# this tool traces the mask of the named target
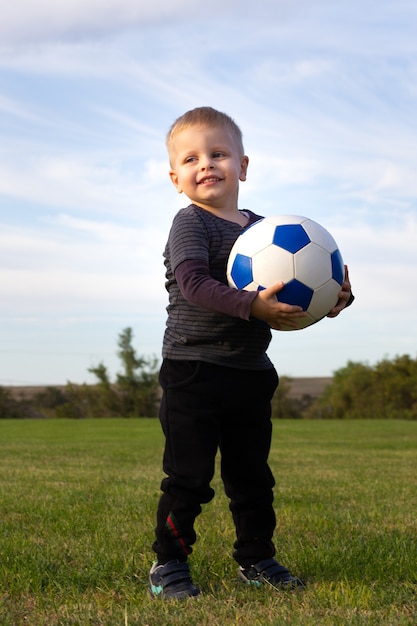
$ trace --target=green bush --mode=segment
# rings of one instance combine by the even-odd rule
[[[344,367],[335,372],[331,384],[306,412],[305,416],[311,418],[324,417],[336,419],[398,419],[417,420],[417,360],[412,358],[408,355],[396,356],[393,360],[384,359],[373,366],[361,363],[350,362]]]
[[[22,419],[24,418],[41,417],[31,406],[30,402],[26,399],[22,398],[15,398],[11,392],[3,387],[0,387],[0,419],[15,418]]]
[[[303,418],[305,412],[310,406],[313,400],[309,394],[305,394],[300,398],[293,398],[289,396],[292,379],[286,376],[281,376],[280,378],[279,385],[272,399],[272,419],[299,419]]]

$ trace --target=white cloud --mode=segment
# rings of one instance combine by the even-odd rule
[[[13,117],[19,118],[22,120],[38,124],[42,122],[42,118],[34,114],[33,110],[29,109],[27,105],[25,105],[21,102],[19,100],[0,95],[0,111],[4,114]]]
[[[267,154],[254,152],[250,158],[250,168],[245,192],[262,188],[264,194],[268,190],[273,190],[285,185],[293,185],[309,183],[313,182],[316,178],[324,173],[321,164],[317,161],[307,158],[279,158]]]
[[[3,272],[0,283],[3,294],[7,294],[7,299],[2,306],[2,313],[14,313],[25,309],[30,301],[31,314],[64,314],[73,313],[89,315],[100,312],[103,316],[123,312],[137,316],[153,312],[156,307],[162,309],[164,293],[161,284],[161,276],[154,272],[133,273],[129,271],[125,274],[113,272],[105,273],[92,273],[88,271],[81,272],[65,270],[46,270],[40,271],[15,270]]]
[[[123,31],[141,30],[158,26],[178,27],[198,21],[204,24],[211,20],[224,23],[245,15],[256,19],[264,11],[272,16],[285,16],[300,4],[300,0],[262,0],[261,5],[254,6],[249,0],[230,0],[226,3],[221,0],[211,0],[209,8],[198,5],[192,0],[178,0],[174,3],[170,0],[156,0],[152,2],[138,2],[133,0],[63,0],[58,3],[48,0],[17,0],[13,3],[9,3],[3,7],[0,25],[0,39],[3,46],[28,45],[47,42],[67,41],[78,41],[112,36]]]
[[[166,234],[154,228],[122,227],[118,223],[98,222],[63,215],[50,223],[47,229],[22,229],[3,226],[0,235],[0,243],[3,270],[0,276],[0,288],[2,295],[0,310],[5,313],[24,311],[40,313],[73,311],[91,313],[99,310],[103,313],[134,310],[137,314],[163,307],[164,298],[162,252]]]
[[[190,16],[198,11],[195,3],[190,0],[181,0],[174,4],[168,0],[160,0],[150,3],[138,2],[131,0],[63,0],[58,3],[48,0],[18,0],[3,7],[0,34],[3,44],[18,42],[65,38],[70,39],[82,39],[88,35],[100,36],[114,33],[122,29],[128,29],[174,18],[179,14],[186,11]],[[215,6],[218,0],[213,0]]]
[[[126,169],[122,155],[117,159],[114,153],[88,154],[87,150],[75,153],[58,153],[53,148],[50,154],[22,154],[21,158],[10,156],[0,160],[0,194],[27,202],[40,204],[55,210],[71,209],[120,215],[140,216],[165,206],[167,198],[172,196],[168,175],[168,164],[166,160],[158,161],[154,159]],[[125,155],[129,160],[132,155]]]
[[[372,224],[355,221],[346,227],[335,227],[332,232],[339,244],[345,260],[349,264],[353,290],[357,298],[356,305],[362,316],[370,318],[372,316],[379,320],[389,319],[391,323],[399,324],[401,315],[404,314],[409,324],[417,323],[417,293],[413,286],[415,282],[415,269],[417,265],[417,249],[415,245],[417,234],[417,216],[410,214],[394,216],[389,222]],[[385,332],[387,336],[396,332],[396,327],[387,327]]]

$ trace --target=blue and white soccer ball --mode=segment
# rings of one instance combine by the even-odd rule
[[[248,291],[265,289],[280,281],[285,283],[284,287],[277,295],[278,300],[293,305],[300,305],[307,313],[307,317],[298,319],[299,329],[312,325],[327,315],[337,302],[344,278],[344,266],[341,254],[335,241],[328,231],[315,221],[302,216],[283,215],[263,218],[251,226],[238,237],[230,253],[227,266],[227,279],[230,286]],[[295,330],[291,327],[286,326],[282,330]]]

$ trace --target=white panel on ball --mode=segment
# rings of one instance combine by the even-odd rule
[[[314,243],[310,243],[309,245],[301,249],[294,255],[295,275],[299,281],[314,289],[322,285],[332,278],[332,273],[331,258],[329,252]]]
[[[312,241],[321,246],[326,250],[331,253],[335,251],[338,247],[334,239],[331,234],[315,221],[309,219],[303,223],[303,227],[306,231]]]
[[[272,242],[275,229],[275,225],[265,220],[261,220],[252,225],[245,231],[241,235],[236,242],[237,245],[236,252],[240,252],[250,257],[259,252],[266,247]]]
[[[336,304],[341,287],[337,282],[332,279],[330,281],[315,290],[309,307],[309,311],[314,318],[318,320],[326,316],[329,312]]]
[[[252,269],[254,282],[263,287],[269,287],[280,281],[287,282],[291,280],[294,276],[294,256],[289,252],[275,245],[271,244],[259,252],[252,256]]]

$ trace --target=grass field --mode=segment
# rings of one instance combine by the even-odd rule
[[[157,420],[72,420],[0,420],[0,626],[104,625],[109,626],[177,626],[356,625],[417,625],[417,422],[393,421],[276,421],[270,462],[277,480],[276,494],[278,559],[308,581],[307,591],[290,594],[268,589],[247,589],[236,581],[236,566],[231,557],[234,531],[219,478],[215,478],[216,499],[204,508],[197,525],[199,538],[190,561],[194,579],[204,594],[197,600],[169,603],[151,601],[147,594],[147,576],[153,557],[150,549],[161,474],[162,439]]]

